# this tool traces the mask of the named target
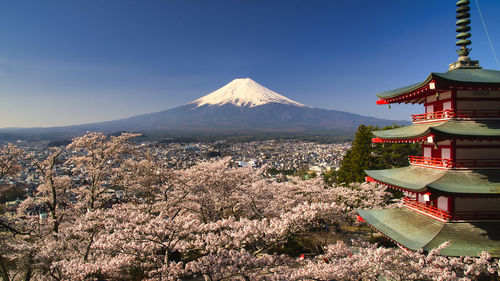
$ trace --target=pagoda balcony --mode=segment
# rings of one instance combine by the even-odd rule
[[[455,117],[455,114],[453,110],[444,110],[442,111],[438,111],[421,114],[413,115],[412,116],[411,114],[413,123],[421,123],[437,121],[450,119]]]
[[[500,211],[456,211],[452,214],[448,212],[415,200],[408,197],[403,197],[403,202],[405,207],[423,214],[437,219],[443,221],[471,221],[500,220]]]
[[[467,119],[489,119],[500,118],[500,110],[462,110],[455,113],[453,109],[446,110],[433,112],[415,115],[412,115],[412,120],[414,124],[420,123],[435,122],[454,118]]]
[[[417,166],[432,167],[448,169],[453,168],[455,163],[450,159],[446,159],[433,157],[413,156],[409,156],[409,161],[411,165]]]
[[[500,159],[464,159],[456,160],[439,158],[433,157],[413,156],[409,156],[409,161],[411,165],[417,166],[430,167],[444,169],[456,169],[479,168],[489,169],[494,168],[500,168]]]
[[[448,212],[426,204],[407,197],[403,197],[403,202],[405,207],[424,214],[442,221],[448,221],[452,219],[452,215]]]

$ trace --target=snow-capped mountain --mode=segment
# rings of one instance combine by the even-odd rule
[[[363,116],[346,112],[309,107],[274,92],[249,78],[236,79],[219,89],[205,96],[181,106],[159,112],[135,116],[124,119],[97,123],[72,126],[45,128],[11,129],[0,129],[0,139],[15,139],[29,136],[33,138],[64,138],[80,135],[88,131],[101,131],[107,133],[122,131],[140,132],[147,135],[166,136],[197,135],[245,135],[287,133],[292,134],[333,134],[352,135],[360,124],[383,126],[395,124],[408,124],[404,121],[386,120]]]
[[[218,105],[218,106],[230,104],[240,107],[253,107],[271,103],[276,103],[292,105],[301,107],[305,107],[305,105],[294,101],[271,90],[261,85],[249,78],[242,78],[238,79],[235,79],[221,88],[209,94],[187,104],[194,104],[198,107],[205,105]]]

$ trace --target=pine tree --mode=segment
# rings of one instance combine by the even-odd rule
[[[373,166],[372,145],[371,141],[372,135],[372,126],[368,127],[364,125],[359,125],[352,147],[346,154],[337,175],[337,182],[339,183],[364,182],[364,174],[363,170]]]
[[[384,169],[408,165],[408,155],[420,155],[420,145],[416,144],[394,144],[388,143],[376,144],[372,144],[371,140],[373,130],[379,130],[379,128],[371,126],[359,125],[355,138],[352,144],[352,148],[347,152],[339,169],[336,182],[348,184],[354,182],[364,182],[365,178],[364,170],[369,169]],[[399,126],[389,126],[382,129],[383,130],[396,128]]]

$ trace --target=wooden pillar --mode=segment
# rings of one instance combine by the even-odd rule
[[[455,116],[456,116],[458,111],[457,110],[457,90],[453,89],[452,88],[451,93],[452,109]]]
[[[456,139],[452,138],[450,141],[451,143],[451,147],[450,152],[451,150],[450,154],[451,152],[450,158],[454,164],[455,162],[456,164]]]
[[[455,198],[454,196],[450,196],[449,198],[448,196],[448,213],[450,213],[453,217],[455,212],[454,208],[455,202]]]

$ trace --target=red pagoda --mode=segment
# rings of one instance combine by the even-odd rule
[[[483,251],[487,251],[494,257],[500,257],[500,71],[479,68],[479,62],[469,59],[470,29],[469,0],[459,0],[457,4],[457,41],[459,60],[451,65],[446,73],[431,73],[423,82],[378,94],[377,104],[408,103],[424,105],[425,113],[412,116],[413,125],[384,131],[375,131],[373,142],[406,143],[422,143],[423,156],[410,156],[409,166],[383,170],[366,170],[367,179],[404,192],[404,207],[395,209],[373,210],[358,210],[358,214],[373,227],[400,246],[407,249],[429,251],[447,241],[452,242],[440,254],[450,256],[476,256]]]

